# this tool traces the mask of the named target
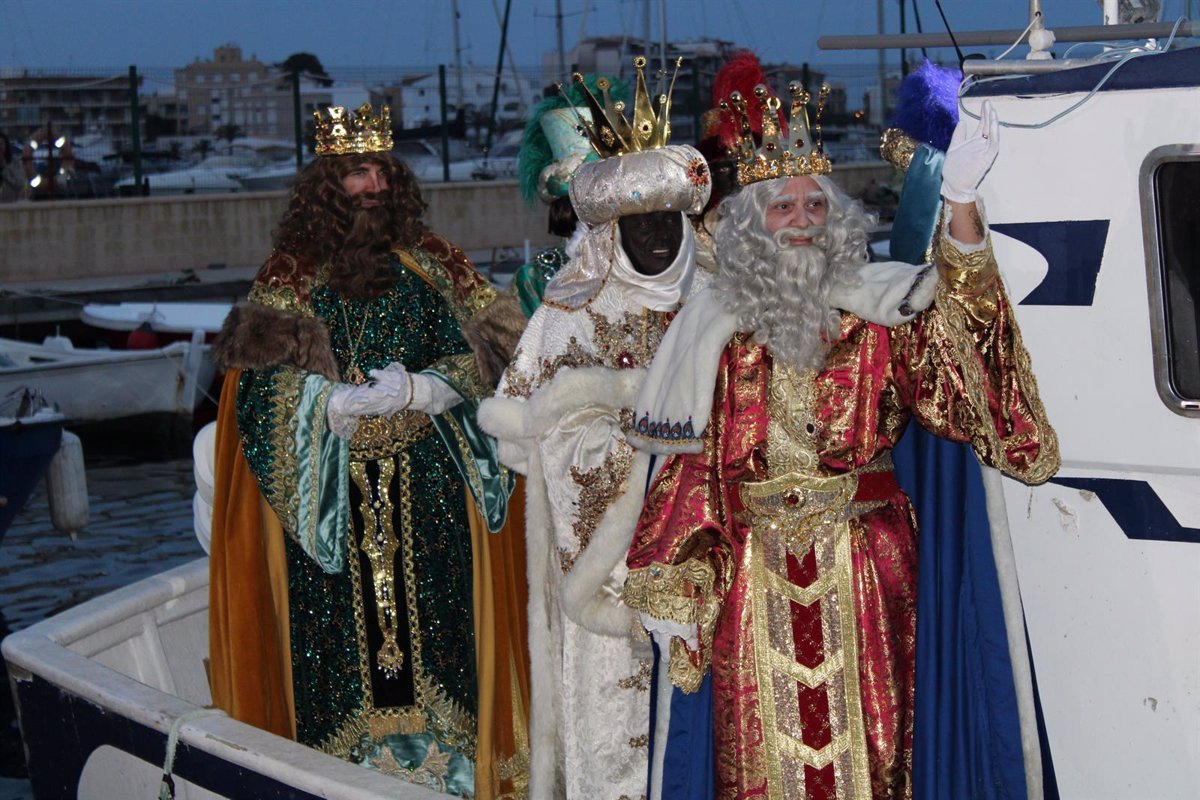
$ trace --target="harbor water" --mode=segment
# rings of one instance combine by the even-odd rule
[[[87,458],[86,466],[91,522],[74,539],[52,527],[44,480],[0,543],[0,634],[20,630],[84,601],[204,555],[193,531],[192,505],[195,488],[191,459],[149,462],[109,458]],[[24,756],[14,718],[6,672],[0,702],[0,800],[17,800],[30,796],[24,776]]]

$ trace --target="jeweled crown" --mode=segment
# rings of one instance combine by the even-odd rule
[[[382,105],[377,117],[369,103],[363,103],[355,113],[341,106],[327,107],[328,117],[319,110],[313,111],[316,122],[316,153],[320,156],[390,152],[393,146],[389,106]]]
[[[603,100],[598,99],[586,86],[580,73],[573,73],[573,80],[582,90],[587,106],[591,112],[591,121],[579,118],[580,128],[588,138],[593,148],[602,158],[661,148],[668,144],[671,130],[669,121],[672,91],[682,58],[676,60],[674,73],[666,92],[651,99],[647,86],[644,71],[646,59],[640,55],[633,60],[637,75],[632,122],[624,116],[625,106],[623,102],[611,100],[609,93],[610,83],[607,78],[600,78],[596,83]]]
[[[832,171],[832,164],[824,152],[821,137],[821,120],[830,90],[826,85],[819,91],[814,121],[810,126],[809,109],[811,95],[795,81],[787,86],[791,100],[786,130],[782,129],[780,116],[781,100],[764,84],[756,85],[749,101],[737,90],[719,104],[723,111],[732,111],[741,125],[733,149],[738,159],[738,183],[744,186],[758,181],[803,175],[828,174]],[[751,114],[761,114],[762,126],[761,143],[757,147],[751,124]]]

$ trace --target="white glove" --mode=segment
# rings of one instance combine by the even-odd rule
[[[382,369],[369,371],[370,376],[377,387],[385,387],[402,395],[409,396],[405,407],[411,410],[423,412],[430,415],[437,415],[461,402],[462,398],[455,390],[444,381],[429,375],[408,373],[405,367],[398,363],[393,363]]]
[[[343,439],[350,439],[356,431],[359,417],[370,415],[388,415],[407,408],[411,395],[406,378],[398,387],[394,384],[369,383],[360,385],[340,384],[331,392],[326,410],[327,424],[333,433]]]
[[[972,203],[976,200],[978,187],[993,164],[998,154],[999,119],[990,101],[986,100],[982,104],[979,122],[973,133],[968,134],[968,128],[974,121],[964,118],[960,120],[955,129],[943,164],[941,194],[946,200],[962,203]]]

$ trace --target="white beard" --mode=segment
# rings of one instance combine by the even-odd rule
[[[742,329],[753,331],[755,340],[771,349],[773,357],[782,360],[797,369],[820,369],[831,343],[840,334],[840,317],[829,301],[831,291],[837,280],[829,268],[819,232],[814,244],[805,246],[778,245],[770,260],[752,265],[738,265],[726,286],[726,306],[735,314]],[[785,228],[777,233],[776,242],[807,233]]]

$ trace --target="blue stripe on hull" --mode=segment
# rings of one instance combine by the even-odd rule
[[[162,765],[168,737],[165,733],[98,706],[34,675],[31,679],[13,680],[23,737],[26,744],[31,787],[37,799],[77,797],[82,770],[91,754],[106,744],[153,765]],[[174,776],[225,797],[270,800],[319,800],[319,797],[181,743],[177,746]]]
[[[1178,542],[1200,544],[1200,529],[1185,527],[1175,517],[1147,482],[1140,480],[1070,477],[1059,477],[1052,478],[1053,483],[1094,493],[1102,503],[1127,537],[1133,540]]]

